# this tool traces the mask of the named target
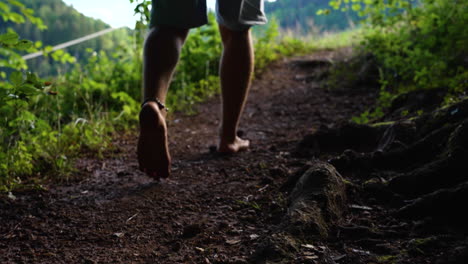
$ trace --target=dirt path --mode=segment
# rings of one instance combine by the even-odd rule
[[[174,115],[169,123],[171,152],[174,158],[173,173],[171,179],[160,183],[154,183],[138,171],[135,152],[136,132],[116,139],[117,152],[107,154],[104,160],[80,159],[79,166],[82,180],[65,185],[51,186],[50,190],[15,194],[16,200],[0,198],[0,263],[231,263],[247,263],[262,236],[269,234],[279,222],[285,211],[285,196],[278,189],[289,177],[309,160],[295,157],[291,154],[302,137],[324,125],[333,126],[363,111],[370,103],[372,96],[368,94],[329,93],[314,82],[305,83],[300,76],[305,69],[294,65],[297,58],[276,63],[254,82],[250,98],[242,121],[244,136],[252,141],[252,148],[247,152],[232,156],[218,156],[209,152],[209,146],[215,144],[219,109],[218,99],[214,99],[199,106],[195,116]],[[326,58],[332,56],[331,51],[314,54],[313,58]]]

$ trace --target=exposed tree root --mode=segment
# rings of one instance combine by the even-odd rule
[[[300,242],[312,239],[326,239],[331,229],[340,222],[344,211],[346,207],[345,202],[345,185],[342,178],[332,165],[324,162],[314,161],[308,166],[306,170],[302,170],[300,177],[293,176],[291,181],[287,183],[288,189],[294,182],[294,186],[289,198],[289,202],[288,211],[279,227],[278,232],[264,238],[253,257],[252,263],[270,263],[277,260],[285,264],[284,260],[289,259],[287,263],[303,263],[307,258],[301,259],[293,258],[302,250],[304,246],[309,250],[317,249],[315,247],[306,245]],[[327,250],[324,246],[323,249],[316,253],[319,263],[334,263]]]
[[[467,181],[451,189],[442,189],[416,199],[408,205],[401,208],[398,212],[399,216],[416,219],[420,219],[426,217],[431,217],[442,223],[459,227],[464,229],[468,229],[467,223],[468,221],[468,215],[463,208],[466,208],[466,203],[468,200],[468,181]]]
[[[457,104],[428,113],[418,117],[369,125],[346,124],[337,128],[323,127],[313,134],[306,137],[298,146],[297,155],[301,156],[332,156],[330,162],[341,172],[357,175],[365,181],[363,186],[379,199],[394,199],[400,197],[401,202],[395,204],[403,204],[404,199],[417,199],[400,210],[398,215],[419,218],[429,216],[449,220],[444,222],[452,225],[468,220],[460,215],[460,209],[468,199],[468,118],[468,98]],[[432,91],[426,96],[411,94],[394,103],[394,110],[404,108],[404,101],[413,102],[407,98],[422,96],[420,101],[427,101],[432,104],[439,99],[432,100],[431,96],[438,95],[437,91]],[[338,153],[342,153],[334,157]]]

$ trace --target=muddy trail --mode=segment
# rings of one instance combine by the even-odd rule
[[[173,167],[171,179],[156,183],[138,171],[136,157],[136,131],[115,138],[113,151],[107,152],[102,160],[91,156],[77,161],[78,173],[70,182],[50,184],[46,190],[15,192],[14,197],[0,196],[0,263],[344,263],[467,263],[466,219],[456,214],[450,217],[458,221],[442,221],[433,214],[448,215],[454,211],[436,211],[431,205],[452,203],[447,193],[442,202],[435,197],[419,206],[415,201],[435,190],[457,195],[455,211],[466,210],[464,176],[455,179],[442,187],[455,189],[437,190],[437,179],[430,186],[412,174],[418,188],[401,175],[429,166],[436,171],[438,165],[455,174],[467,165],[457,167],[466,156],[466,152],[454,152],[455,158],[430,165],[434,156],[423,155],[417,162],[409,161],[419,153],[443,153],[443,147],[396,153],[399,147],[413,146],[409,141],[417,142],[419,128],[401,122],[371,127],[352,125],[347,122],[373,105],[378,90],[363,86],[352,89],[337,89],[330,91],[323,87],[330,61],[350,51],[324,51],[308,56],[283,60],[276,63],[254,81],[242,122],[242,136],[251,140],[251,150],[231,156],[221,156],[213,151],[217,136],[219,100],[214,98],[196,107],[196,115],[172,114],[168,120]],[[442,146],[447,135],[466,135],[466,124],[459,118],[452,122],[451,130],[434,133],[432,146]],[[467,108],[457,110],[464,115]]]

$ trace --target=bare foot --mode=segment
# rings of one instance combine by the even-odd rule
[[[137,149],[138,160],[140,169],[149,176],[156,179],[165,178],[169,177],[170,173],[171,158],[169,153],[167,135],[167,126],[164,118],[159,109],[157,104],[153,102],[147,102],[142,108],[140,112],[140,132]]]
[[[225,140],[221,139],[219,144],[218,147],[218,152],[223,153],[229,154],[230,153],[236,153],[240,151],[243,151],[248,149],[250,144],[249,140],[245,140],[240,138],[236,136],[236,137],[233,142],[229,142]]]

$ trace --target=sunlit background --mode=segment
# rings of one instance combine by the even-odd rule
[[[76,9],[83,14],[97,19],[100,19],[113,27],[119,27],[126,26],[130,28],[134,26],[136,18],[133,11],[136,4],[131,4],[129,0],[62,0],[66,3],[73,6]],[[208,8],[214,9],[216,0],[207,0]]]

